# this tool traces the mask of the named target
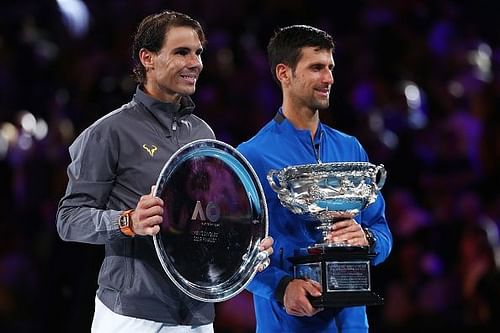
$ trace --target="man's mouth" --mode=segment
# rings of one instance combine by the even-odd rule
[[[180,77],[187,82],[191,84],[195,84],[197,80],[198,76],[199,75],[192,73],[194,74],[181,74]]]
[[[317,88],[315,89],[318,94],[324,97],[329,97],[330,89],[328,88]]]

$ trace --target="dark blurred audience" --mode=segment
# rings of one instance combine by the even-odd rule
[[[0,209],[4,216],[0,220],[0,332],[88,332],[91,323],[96,274],[102,253],[90,246],[60,242],[55,231],[55,210],[66,184],[67,146],[79,132],[110,109],[125,103],[135,87],[131,78],[131,63],[123,61],[134,27],[143,16],[166,7],[188,13],[203,23],[209,41],[204,57],[205,72],[196,95],[197,112],[213,126],[218,138],[235,146],[250,137],[272,116],[280,95],[272,80],[265,57],[265,43],[276,27],[293,24],[312,24],[332,33],[337,43],[335,79],[330,110],[321,117],[340,129],[359,137],[375,163],[384,163],[390,175],[383,190],[387,200],[387,216],[396,242],[389,261],[373,270],[375,287],[385,298],[385,306],[368,308],[373,332],[416,332],[451,329],[455,332],[500,332],[500,64],[499,3],[482,0],[472,2],[436,1],[358,1],[352,2],[250,1],[168,1],[27,0],[11,3],[0,11]],[[217,306],[216,332],[252,333],[255,324],[251,297],[245,292]]]

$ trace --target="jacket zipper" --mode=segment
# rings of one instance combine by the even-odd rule
[[[172,131],[176,131],[177,129],[177,117],[174,117],[172,123]]]
[[[318,163],[322,163],[321,158],[321,148],[322,136],[322,132],[320,132],[319,135],[320,135],[319,140],[318,150],[317,151],[314,143],[314,139],[310,136],[310,140],[311,140],[312,147],[315,157],[315,158]]]
[[[284,251],[282,247],[279,250],[279,267],[282,269],[284,269]]]
[[[175,141],[177,144],[178,147],[179,145],[179,141],[177,133],[176,133],[178,125],[177,118],[178,117],[174,116],[172,121],[172,125],[171,127],[173,134],[172,132],[174,139],[175,137]]]

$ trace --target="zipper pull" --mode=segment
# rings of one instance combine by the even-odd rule
[[[175,118],[172,123],[172,130],[175,131],[177,130],[177,121]]]

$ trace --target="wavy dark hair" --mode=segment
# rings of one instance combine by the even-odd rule
[[[189,16],[182,13],[167,10],[159,13],[150,15],[144,18],[139,25],[133,39],[132,56],[134,64],[133,72],[135,80],[140,84],[144,84],[146,77],[146,70],[139,58],[139,51],[143,48],[155,53],[160,51],[165,41],[165,34],[173,27],[190,27],[195,30],[202,45],[206,45],[206,38],[200,23]]]

